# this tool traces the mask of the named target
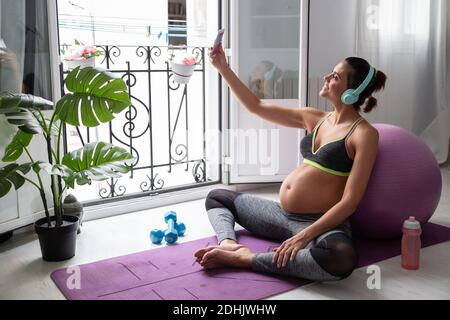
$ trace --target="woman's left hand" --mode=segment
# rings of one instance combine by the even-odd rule
[[[293,261],[299,250],[300,250],[306,247],[310,240],[305,231],[304,230],[287,240],[282,243],[281,246],[273,250],[276,252],[273,258],[273,263],[276,263],[278,268],[286,266],[289,259]]]

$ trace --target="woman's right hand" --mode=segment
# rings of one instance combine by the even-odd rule
[[[209,48],[208,55],[211,63],[218,71],[220,73],[226,68],[228,67],[227,59],[226,58],[225,53],[222,46],[221,45],[218,49],[213,52],[212,48]]]

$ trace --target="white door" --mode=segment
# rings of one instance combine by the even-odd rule
[[[239,77],[259,98],[294,108],[306,105],[306,62],[308,26],[308,1],[300,0],[247,0],[243,1],[231,0],[229,12],[230,20],[230,65]],[[304,130],[282,127],[264,120],[248,112],[234,97],[230,95],[229,106],[229,129],[227,133],[228,155],[225,159],[225,166],[230,183],[246,183],[281,182],[300,162],[299,146],[300,140],[304,135]]]

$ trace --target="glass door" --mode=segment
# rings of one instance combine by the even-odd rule
[[[307,27],[304,23],[307,19],[307,1],[299,0],[281,0],[276,2],[269,0],[249,0],[243,1],[231,0],[230,13],[231,46],[230,57],[231,67],[245,85],[259,98],[267,102],[272,102],[288,107],[297,108],[305,101],[299,74],[301,62],[306,60],[303,56],[307,35]],[[282,127],[264,120],[247,111],[232,95],[230,101],[230,132],[228,136],[229,153],[226,159],[229,171],[229,182],[234,183],[251,183],[280,182],[298,165],[299,159],[298,147],[301,131],[297,129]]]
[[[239,22],[239,76],[260,99],[299,99],[299,90],[300,14],[300,0],[282,0],[278,1],[266,0],[249,0],[238,2]]]

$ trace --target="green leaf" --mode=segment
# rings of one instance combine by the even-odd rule
[[[13,125],[17,126],[21,130],[27,133],[32,134],[38,134],[42,132],[42,128],[39,121],[33,115],[32,111],[25,109],[21,108],[17,108],[14,112],[5,113],[8,122]]]
[[[89,67],[81,69],[77,67],[69,73],[66,79],[66,87],[70,92],[57,102],[56,113],[63,122],[76,126],[83,125],[87,127],[96,127],[102,123],[106,123],[114,119],[114,114],[118,114],[132,104],[127,91],[128,89],[124,81],[111,73],[103,70]]]
[[[19,127],[23,131],[30,134],[38,134],[42,132],[42,126],[33,114],[33,111],[38,110],[51,110],[53,106],[52,102],[37,96],[26,94],[7,92],[2,92],[0,95],[0,113],[5,115],[9,123]]]
[[[37,161],[32,164],[32,168],[34,172],[38,173],[44,168],[47,163],[42,161]]]
[[[50,129],[50,131],[51,135],[57,137],[59,133],[59,129],[61,124],[58,120],[60,119],[55,115],[54,119],[53,120],[52,126]],[[37,117],[38,120],[41,125],[42,128],[49,125],[51,120],[52,119],[46,118],[45,119],[46,123],[44,125],[44,123],[40,117]],[[48,131],[48,128],[47,129]]]
[[[23,176],[29,172],[31,168],[31,163],[21,165],[15,164],[10,164],[0,169],[0,198],[1,198],[8,194],[12,186],[17,190],[26,182]]]
[[[53,110],[53,102],[40,97],[28,94],[17,93],[9,92],[2,92],[0,95],[0,109],[15,108],[19,107],[20,108],[28,109],[49,110]]]
[[[6,148],[4,157],[2,159],[3,162],[13,162],[19,159],[22,154],[23,154],[24,148],[28,146],[30,143],[33,135],[19,130],[15,136],[12,141]]]
[[[55,165],[48,163],[40,161],[36,161],[38,162],[33,163],[32,167],[35,172],[38,173],[42,170],[46,171],[49,175],[55,175],[63,177],[69,177],[73,175],[74,173],[71,169],[64,165],[57,164]]]
[[[73,189],[75,181],[78,185],[90,184],[92,180],[97,181],[107,180],[109,178],[119,178],[123,174],[128,173],[130,169],[129,165],[136,159],[123,148],[118,147],[102,142],[96,142],[89,144],[87,144],[82,148],[67,154],[63,158],[62,163],[73,172],[72,176],[67,177],[63,177],[66,183]]]

